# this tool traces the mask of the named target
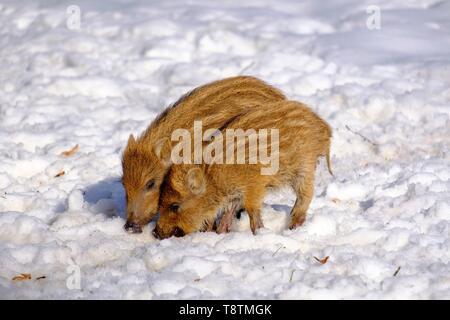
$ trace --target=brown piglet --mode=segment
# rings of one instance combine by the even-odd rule
[[[142,232],[142,227],[147,224],[157,212],[161,183],[170,166],[171,135],[174,130],[181,128],[190,128],[195,120],[202,120],[204,128],[215,128],[220,127],[230,119],[252,107],[269,102],[285,100],[285,96],[277,89],[258,79],[250,76],[238,76],[213,82],[197,88],[179,99],[176,103],[161,113],[136,140],[131,134],[123,154],[122,163],[123,174],[122,181],[125,189],[127,218],[124,228],[130,232],[137,233]]]
[[[180,236],[197,231],[210,230],[219,211],[224,211],[218,229],[218,233],[228,231],[235,212],[239,209],[244,208],[250,217],[250,229],[254,232],[263,225],[260,212],[263,199],[268,190],[289,186],[295,191],[297,198],[291,212],[290,229],[302,225],[313,195],[314,180],[316,165],[320,156],[326,156],[328,169],[331,175],[330,160],[330,141],[332,133],[330,126],[309,108],[298,102],[285,100],[259,106],[236,118],[220,131],[221,135],[216,136],[211,143],[222,144],[222,152],[216,147],[214,155],[219,155],[212,163],[172,165],[163,184],[160,197],[160,216],[153,233],[158,238],[166,238],[172,236]],[[243,151],[245,155],[244,160],[239,163],[238,156]],[[244,139],[236,143],[234,137],[240,137]],[[237,151],[229,153],[235,158],[227,158],[230,150]],[[261,134],[270,131],[270,135],[265,136]],[[240,135],[233,136],[240,129]],[[266,151],[262,147],[266,143]],[[239,154],[239,146],[242,148]]]

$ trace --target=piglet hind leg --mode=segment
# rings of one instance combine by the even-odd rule
[[[296,201],[291,211],[291,220],[289,225],[289,229],[294,229],[300,226],[304,223],[306,218],[306,214],[313,196],[314,190],[314,167],[305,172],[302,178],[300,178],[295,190],[297,197]]]
[[[216,232],[220,234],[224,233],[228,233],[231,229],[233,219],[237,211],[240,207],[240,202],[236,200],[235,200],[225,206],[223,213],[218,226]]]

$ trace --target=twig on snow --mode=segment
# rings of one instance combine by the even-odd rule
[[[291,273],[289,282],[292,282],[294,271],[295,273],[295,269],[293,269]]]
[[[284,247],[282,244],[272,255],[272,257],[275,256],[275,255],[281,248],[285,248]]]
[[[371,144],[372,146],[377,147],[378,147],[378,144],[374,142],[360,133],[351,129],[348,125],[345,125],[345,128],[352,133],[359,136],[360,137],[365,141]]]

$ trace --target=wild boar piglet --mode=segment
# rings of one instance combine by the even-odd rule
[[[284,96],[279,90],[256,78],[248,76],[239,76],[216,81],[199,87],[181,98],[172,106],[163,111],[136,140],[131,134],[123,155],[122,164],[123,173],[122,180],[125,189],[126,199],[127,220],[124,227],[127,231],[135,233],[142,232],[142,227],[150,222],[157,212],[161,182],[170,167],[170,152],[172,144],[171,135],[175,130],[182,128],[191,128],[195,120],[201,120],[204,128],[216,128],[221,126],[231,118],[254,106],[268,102],[284,100]]]
[[[299,226],[305,221],[306,213],[312,198],[316,165],[320,156],[326,156],[328,169],[331,174],[330,161],[330,141],[332,133],[330,126],[309,108],[301,103],[293,101],[280,101],[259,106],[234,119],[212,139],[214,162],[198,164],[183,164],[173,165],[167,173],[161,190],[159,210],[160,216],[153,233],[158,238],[166,238],[173,235],[180,236],[197,231],[210,230],[219,211],[225,211],[218,227],[218,232],[228,231],[235,212],[242,208],[248,213],[252,232],[263,226],[260,213],[262,201],[268,190],[289,186],[295,191],[297,198],[291,212],[290,229]],[[246,155],[239,162],[238,157],[242,154]]]

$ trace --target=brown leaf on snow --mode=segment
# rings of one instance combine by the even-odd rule
[[[65,175],[65,171],[62,171],[60,172],[54,176],[55,178],[60,177],[64,175]]]
[[[76,145],[71,149],[66,151],[64,151],[59,155],[66,157],[68,157],[73,155],[79,150],[79,146],[78,144]]]
[[[315,259],[321,264],[326,264],[329,258],[329,256],[327,256],[322,259],[320,259],[314,256],[314,260]]]
[[[25,273],[21,273],[21,274],[16,276],[11,279],[14,281],[20,281],[31,280],[31,274]]]
[[[337,198],[332,198],[331,201],[337,204],[340,203],[341,200]]]

